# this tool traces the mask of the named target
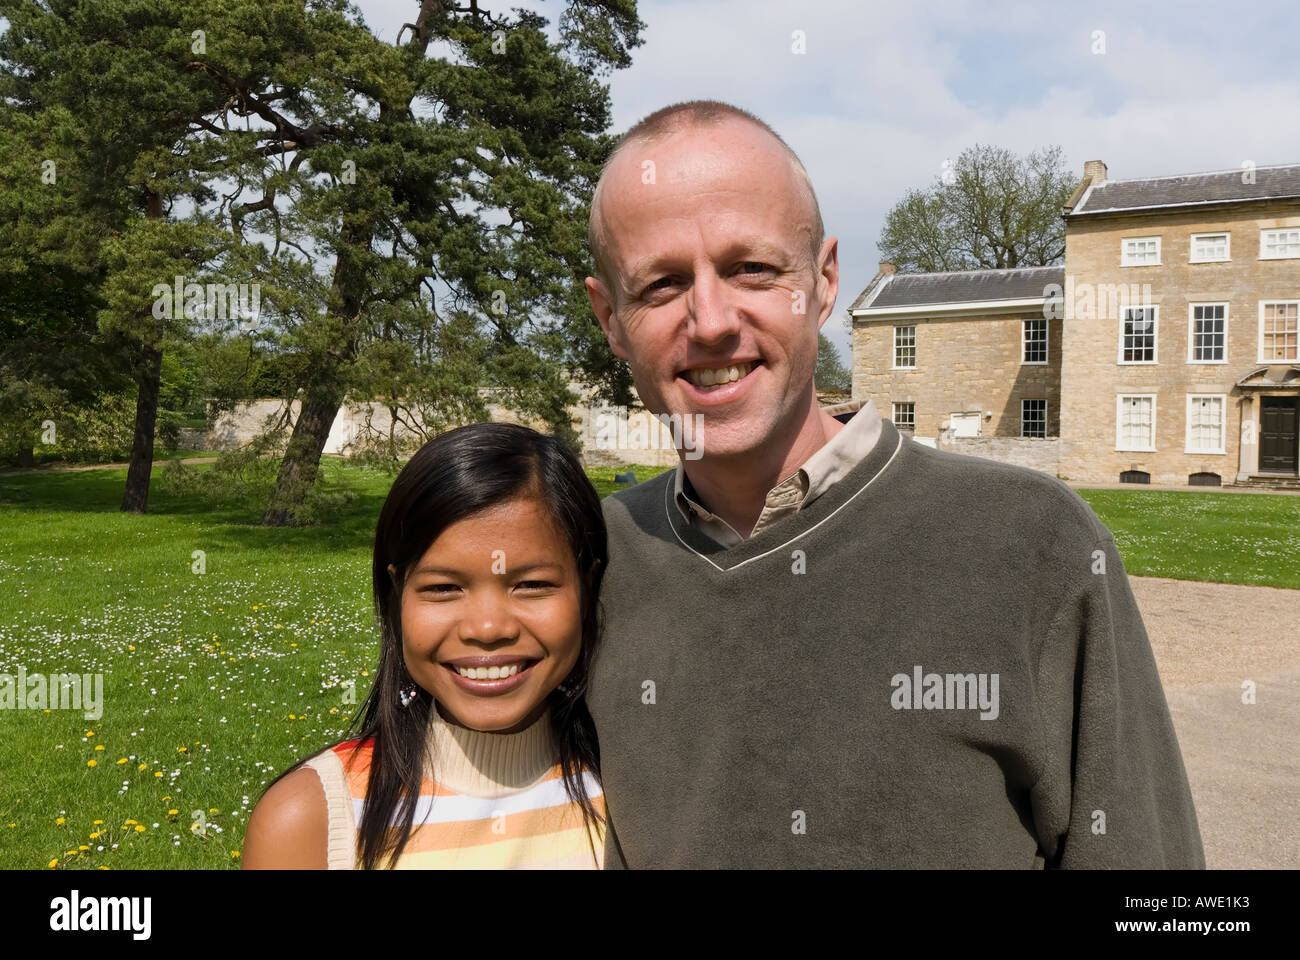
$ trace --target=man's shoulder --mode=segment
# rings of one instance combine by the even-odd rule
[[[668,502],[674,479],[675,469],[671,468],[654,477],[610,494],[603,499],[602,508],[607,524],[617,523],[631,517],[641,517],[651,511],[663,509],[663,504]]]
[[[1110,536],[1110,532],[1076,490],[1060,478],[1034,468],[933,448],[908,438],[907,442],[915,473],[907,490],[927,509],[946,508],[950,516],[965,514],[974,517],[984,526],[997,525],[1033,534],[1093,542]]]

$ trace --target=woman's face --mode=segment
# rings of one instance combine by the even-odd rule
[[[579,573],[570,547],[537,499],[517,499],[490,508],[446,528],[412,567],[403,587],[401,609],[404,661],[413,680],[434,697],[446,719],[477,730],[507,733],[523,730],[543,714],[548,695],[564,680],[578,660],[582,641]]]

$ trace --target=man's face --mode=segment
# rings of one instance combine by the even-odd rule
[[[616,355],[628,360],[640,399],[652,413],[671,413],[689,425],[701,414],[703,455],[714,457],[748,452],[784,430],[796,430],[807,409],[817,351],[817,331],[832,309],[837,289],[836,240],[827,238],[815,264],[810,247],[811,202],[782,146],[760,129],[738,121],[688,129],[653,143],[629,143],[607,170],[599,207],[614,290],[592,277],[586,281],[591,303]]]

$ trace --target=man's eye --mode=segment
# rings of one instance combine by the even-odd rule
[[[665,289],[675,282],[673,277],[667,276],[654,281],[645,288],[647,292]]]
[[[758,262],[745,262],[740,268],[742,273],[751,274],[756,274],[771,270],[770,266],[764,263]]]

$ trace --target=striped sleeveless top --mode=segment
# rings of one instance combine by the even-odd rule
[[[549,711],[526,730],[513,734],[486,733],[449,724],[433,709],[429,730],[436,781],[426,774],[421,786],[410,837],[394,869],[599,869],[603,856],[603,830],[595,829],[589,843],[580,808],[566,794],[552,740]],[[357,826],[363,815],[373,742],[354,740],[341,743],[303,762],[317,773],[324,789],[328,810],[328,869],[359,869],[356,852]],[[588,772],[583,778],[594,808],[604,816],[604,799],[598,781]]]

